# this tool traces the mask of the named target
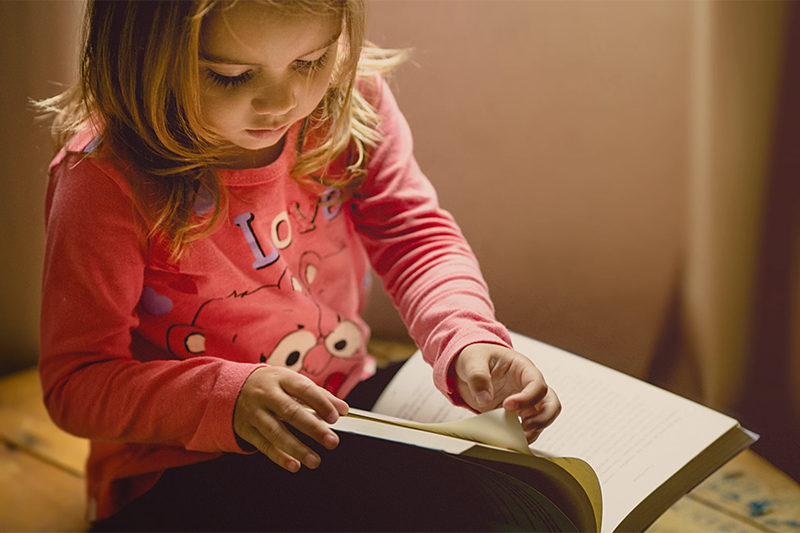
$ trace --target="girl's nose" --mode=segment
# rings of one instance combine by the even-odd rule
[[[291,80],[285,80],[282,82],[262,88],[259,92],[255,94],[251,102],[252,107],[255,113],[262,115],[283,115],[293,109],[297,104],[295,88]]]

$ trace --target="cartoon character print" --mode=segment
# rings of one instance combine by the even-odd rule
[[[303,327],[286,335],[277,345],[268,357],[262,356],[261,361],[271,365],[279,365],[294,369],[312,378],[322,386],[335,394],[350,374],[360,370],[363,362],[359,357],[357,361],[350,359],[357,353],[364,343],[362,332],[354,322],[342,318],[325,307],[317,303],[319,311],[319,320],[316,329],[320,334],[313,333]],[[292,277],[292,288],[296,291],[302,291],[310,301],[320,302],[319,293],[325,289],[319,288],[315,291],[315,283],[326,259],[344,252],[344,248],[324,257],[314,252],[306,252],[301,256],[298,270],[299,278]]]
[[[206,301],[200,306],[191,324],[172,325],[167,332],[167,345],[171,353],[180,358],[186,358],[207,355],[245,362],[265,362],[270,365],[287,367],[307,376],[334,394],[338,393],[342,385],[350,376],[360,372],[364,357],[359,357],[364,341],[361,329],[353,321],[342,318],[329,308],[321,305],[313,298],[310,289],[325,258],[313,252],[306,252],[301,258],[297,277],[285,268],[277,283],[262,286],[252,290]],[[223,337],[218,331],[236,332]],[[252,320],[257,315],[265,316],[265,320]]]
[[[226,297],[210,299],[200,305],[190,323],[171,325],[166,334],[167,348],[177,358],[213,356],[241,362],[262,362],[297,370],[336,395],[345,382],[354,383],[364,364],[364,333],[359,325],[338,315],[333,309],[358,309],[354,301],[331,300],[333,295],[325,293],[332,283],[341,285],[343,271],[353,271],[348,249],[344,243],[335,239],[316,242],[327,249],[325,254],[307,250],[288,268],[289,250],[297,236],[321,230],[320,226],[332,223],[342,213],[341,190],[328,189],[310,203],[293,201],[287,209],[273,216],[269,223],[264,224],[259,214],[248,211],[235,215],[231,220],[240,230],[241,245],[252,254],[252,269],[262,271],[262,278],[277,280],[243,292],[236,291]],[[169,312],[165,304],[148,293],[143,293],[143,310],[164,314]],[[208,210],[210,203],[199,197],[194,211],[199,214]]]

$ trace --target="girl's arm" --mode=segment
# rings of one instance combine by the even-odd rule
[[[418,166],[413,154],[413,142],[409,127],[386,84],[381,81],[378,86],[376,107],[384,119],[380,127],[385,139],[371,154],[368,167],[369,177],[359,190],[359,200],[353,203],[353,216],[375,272],[379,275],[426,360],[433,365],[436,384],[447,395],[455,391],[447,385],[447,373],[451,360],[467,345],[478,342],[490,343],[511,348],[510,339],[505,328],[495,320],[493,306],[485,283],[474,255],[451,215],[439,207],[435,191]]]
[[[145,258],[130,201],[123,184],[102,172],[92,159],[69,156],[54,168],[46,202],[47,239],[42,297],[40,370],[46,406],[55,422],[66,431],[86,438],[135,442],[174,441],[199,451],[240,450],[233,435],[220,420],[231,420],[236,393],[254,368],[249,365],[205,358],[140,362],[131,357],[131,343],[135,341],[131,332],[139,325],[134,311],[142,292]]]
[[[244,384],[262,365],[234,362],[211,357],[196,357],[184,360],[164,360],[165,353],[135,334],[138,323],[135,309],[141,297],[146,259],[126,185],[122,177],[102,171],[94,159],[71,156],[54,167],[46,201],[47,241],[43,287],[40,372],[46,405],[53,420],[66,431],[89,439],[131,442],[178,442],[190,450],[209,452],[226,451],[243,452],[234,430],[234,409],[243,434],[251,428],[247,414],[254,402],[286,402],[285,387],[314,407],[327,420],[346,410],[346,405],[318,387],[311,387],[305,392],[294,390],[297,375],[281,382],[267,399],[252,391],[236,406]],[[295,413],[300,422],[295,424],[321,442],[333,433],[306,411]],[[292,416],[273,406],[283,419],[292,422]],[[301,450],[290,449],[302,461]]]
[[[513,351],[507,331],[495,318],[488,290],[475,257],[451,215],[439,207],[434,189],[419,168],[413,156],[413,144],[409,127],[385,83],[379,82],[376,107],[385,119],[381,126],[384,139],[369,160],[369,178],[360,190],[359,200],[353,203],[353,215],[375,271],[380,277],[424,357],[433,367],[436,386],[455,402],[481,411],[501,406],[520,412],[530,441],[560,412],[560,402],[529,359]]]

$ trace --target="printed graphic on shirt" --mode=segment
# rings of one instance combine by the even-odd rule
[[[277,284],[261,286],[253,290],[207,301],[200,306],[191,324],[172,325],[167,332],[167,346],[172,354],[182,359],[199,356],[214,356],[246,362],[263,362],[275,366],[283,366],[300,372],[335,394],[349,375],[360,371],[363,357],[356,357],[364,343],[362,332],[354,322],[344,319],[331,310],[316,303],[311,296],[307,283],[315,275],[317,266],[311,260],[305,265],[303,282],[285,270]],[[253,319],[253,309],[265,309],[263,321]],[[243,306],[242,321],[237,322],[237,306]],[[228,333],[224,336],[219,333],[223,330]]]
[[[206,188],[202,188],[198,191],[193,208],[194,213],[198,216],[203,216],[209,212],[214,206],[214,201],[212,196]]]
[[[280,256],[296,239],[295,235],[317,230],[320,222],[330,222],[340,214],[341,204],[335,203],[341,191],[328,191],[318,201],[307,204],[303,210],[298,202],[274,216],[269,224],[254,225],[257,215],[249,211],[233,216],[232,221],[241,231],[240,240],[253,257],[252,268],[268,273],[268,279],[277,280],[254,288],[235,291],[227,296],[208,299],[199,305],[190,323],[170,325],[166,333],[166,345],[171,354],[182,359],[201,356],[210,356],[245,362],[260,362],[275,366],[283,366],[300,372],[335,394],[350,375],[361,373],[364,357],[364,334],[356,323],[337,314],[325,301],[322,293],[331,289],[330,282],[339,276],[333,272],[320,276],[328,260],[334,263],[327,268],[337,271],[349,264],[346,246],[328,241],[316,242],[324,248],[330,245],[339,247],[323,255],[314,251],[303,252],[290,268]],[[145,312],[152,315],[167,315],[173,308],[173,301],[146,285],[140,303]],[[191,278],[178,277],[169,283],[169,287],[179,292],[197,294],[197,288]]]
[[[173,301],[167,296],[158,294],[155,289],[147,285],[146,284],[143,288],[139,303],[145,312],[155,316],[168,314],[173,309]]]
[[[332,221],[341,212],[341,203],[336,203],[341,197],[342,191],[338,189],[327,189],[313,206],[313,210],[309,213],[303,213],[300,203],[296,202],[291,206],[289,211],[283,211],[277,214],[271,222],[269,236],[257,235],[252,226],[255,215],[251,212],[246,212],[235,216],[232,220],[234,224],[240,228],[255,260],[252,264],[253,269],[259,270],[267,267],[277,262],[280,257],[280,250],[287,248],[292,244],[293,225],[292,218],[298,227],[300,234],[307,233],[316,229],[316,218],[321,213],[325,221]]]
[[[174,305],[172,300],[169,296],[159,294],[152,286],[146,285],[143,288],[139,303],[141,307],[147,314],[155,316],[166,315],[172,311]],[[180,275],[168,283],[169,288],[185,295],[198,295],[198,290],[197,285],[195,281],[191,276],[185,275]]]

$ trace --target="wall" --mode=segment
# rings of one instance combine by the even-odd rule
[[[691,4],[680,2],[402,2],[375,2],[371,4],[370,37],[385,47],[415,47],[414,63],[402,67],[396,75],[397,97],[414,131],[416,156],[440,194],[441,203],[456,216],[479,258],[496,305],[498,317],[512,329],[640,376],[645,376],[677,283],[684,238],[685,202],[689,164],[689,99]],[[378,295],[370,308],[376,331],[400,331],[385,297]]]
[[[0,69],[3,79],[0,89],[0,115],[5,130],[0,148],[0,161],[3,169],[0,178],[0,197],[5,205],[0,210],[0,323],[0,374],[35,363],[38,357],[38,327],[41,271],[44,243],[44,220],[43,211],[47,166],[53,154],[49,136],[43,127],[33,124],[35,115],[28,106],[28,98],[39,99],[53,96],[75,81],[76,55],[81,5],[76,1],[1,1],[0,6]]]

